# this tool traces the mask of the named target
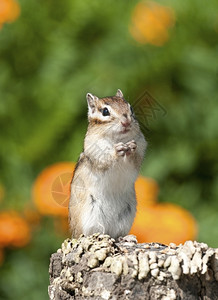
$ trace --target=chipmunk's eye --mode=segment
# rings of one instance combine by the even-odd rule
[[[105,116],[109,116],[110,114],[108,108],[105,107],[102,111],[102,115]]]

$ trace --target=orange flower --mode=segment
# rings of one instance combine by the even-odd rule
[[[0,0],[0,28],[2,24],[8,22],[12,22],[16,20],[20,14],[20,8],[18,4],[15,0]]]
[[[174,25],[175,18],[173,11],[169,7],[163,6],[154,2],[146,2],[142,1],[137,4],[133,12],[132,17],[132,23],[130,27],[130,32],[134,39],[140,43],[144,44],[148,43],[157,46],[162,46],[169,38],[168,29]]]
[[[140,176],[139,176],[135,184],[136,195],[137,203],[137,209],[139,210],[147,205],[149,205],[154,204],[157,200],[157,198],[159,190],[158,183],[157,185],[156,181],[151,178]]]
[[[17,247],[22,247],[28,244],[30,240],[30,229],[26,221],[21,217],[20,217],[18,213],[14,211],[6,211],[0,213],[0,247],[12,246]]]
[[[70,194],[70,184],[72,177],[75,165],[75,163],[69,162],[63,162],[61,163],[57,163],[53,165],[48,167],[40,173],[35,182],[33,186],[33,198],[36,206],[41,214],[46,215],[51,215],[68,216],[68,206]]]
[[[196,238],[197,234],[197,225],[195,220],[189,212],[177,205],[166,203],[157,203],[157,198],[159,190],[157,183],[152,179],[141,176],[140,175],[135,184],[137,200],[138,203],[136,216],[132,227],[130,233],[136,235],[138,242],[157,242],[167,244],[173,242],[177,244],[185,242],[187,240],[192,240]]]
[[[167,203],[161,204],[156,204],[145,207],[138,210],[132,227],[130,233],[136,235],[139,242],[157,242],[161,243],[166,244],[173,242],[176,244],[183,243],[187,240],[194,240],[197,235],[197,225],[195,220],[191,214],[187,211],[179,206],[173,204]]]

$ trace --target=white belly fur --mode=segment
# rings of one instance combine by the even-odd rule
[[[86,202],[86,206],[82,215],[82,222],[83,232],[87,235],[97,232],[108,234],[112,237],[116,238],[128,234],[135,216],[136,208],[136,203],[134,185],[137,176],[137,172],[132,162],[126,156],[115,166],[103,174],[101,173],[95,174],[91,174],[91,179],[92,183],[88,190],[89,199]],[[93,206],[90,194],[95,201]]]

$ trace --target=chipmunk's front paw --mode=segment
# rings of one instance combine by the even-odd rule
[[[125,153],[128,155],[129,155],[134,152],[135,152],[135,151],[137,147],[137,145],[135,141],[133,140],[129,141],[131,142],[126,143],[126,145],[128,148],[127,152]]]
[[[128,150],[128,146],[125,144],[121,142],[117,144],[116,143],[115,148],[116,152],[118,156],[124,156]]]

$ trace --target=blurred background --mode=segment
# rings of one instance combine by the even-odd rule
[[[85,96],[88,91],[101,97],[115,94],[119,87],[137,112],[138,100],[149,94],[150,104],[146,109],[146,119],[139,115],[142,124],[148,144],[147,153],[141,171],[142,176],[137,193],[149,191],[157,204],[149,207],[151,216],[157,214],[158,219],[145,226],[147,218],[143,215],[133,233],[139,233],[140,229],[151,227],[166,215],[170,228],[176,228],[176,209],[182,216],[179,225],[186,235],[185,225],[189,224],[191,234],[180,238],[179,243],[191,238],[207,243],[212,247],[218,247],[218,95],[218,38],[218,1],[210,0],[204,6],[198,0],[182,1],[178,0],[148,1],[104,1],[70,0],[37,0],[0,0],[0,299],[37,299],[47,299],[49,256],[59,248],[64,238],[68,236],[66,197],[74,164],[82,149],[87,126],[87,109]],[[163,231],[160,238],[155,240],[165,241]],[[51,194],[51,185],[57,195]],[[144,241],[149,241],[145,232]]]

